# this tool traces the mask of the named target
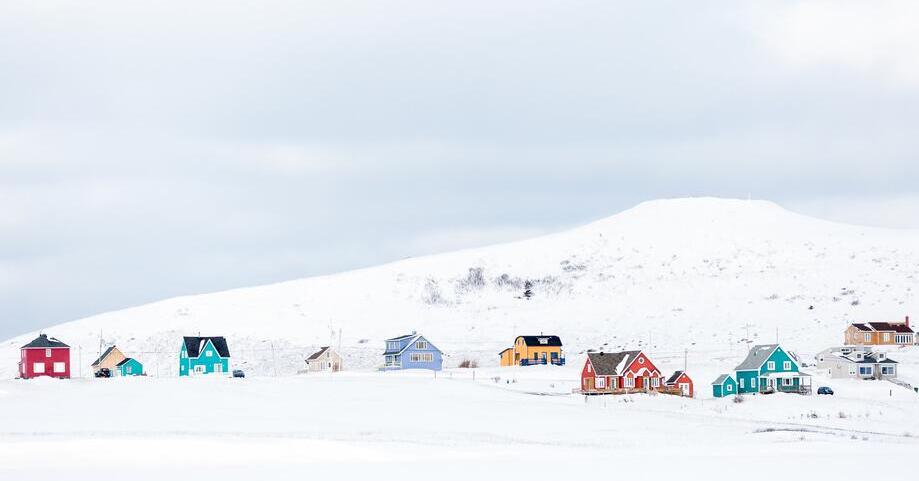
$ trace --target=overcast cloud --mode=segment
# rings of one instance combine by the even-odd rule
[[[547,1],[460,2],[343,0],[4,2],[0,8],[0,339],[53,323],[171,296],[271,282],[377,264],[406,257],[534,236],[606,217],[646,199],[699,195],[766,198],[802,212],[841,221],[895,227],[919,227],[919,107],[919,4],[912,1],[705,2]]]

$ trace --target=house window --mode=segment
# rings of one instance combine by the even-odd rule
[[[539,338],[538,340],[539,344],[544,345],[548,345],[548,338]]]
[[[183,349],[180,353],[180,358],[185,359],[187,355],[186,351]]]
[[[886,375],[894,375],[895,373],[895,368],[892,366],[881,366],[881,374]]]
[[[644,359],[641,357],[640,356],[638,360],[639,364],[643,364],[644,363]]]
[[[873,370],[872,366],[860,366],[859,369],[859,374],[864,376],[868,376],[872,375],[873,371]]]
[[[783,370],[786,371],[790,371],[791,369],[791,362],[789,361],[784,361],[783,364]]]
[[[194,368],[194,372],[197,373],[204,373],[205,371],[205,366],[203,365],[196,365]]]
[[[392,365],[393,363],[393,356],[386,356],[385,359],[385,364],[388,365]]]
[[[45,356],[46,358],[50,358],[52,355],[52,350],[50,349],[45,349]]]
[[[131,374],[132,372],[132,366],[128,365],[129,366],[126,366],[125,370],[127,374]]]
[[[388,342],[388,347],[387,349],[392,351],[393,350],[398,350],[399,348],[399,343],[397,342]]]
[[[590,373],[592,372],[592,366],[589,362],[587,365],[587,372]]]
[[[884,333],[883,338],[884,342],[889,342],[890,340],[890,333]]]
[[[45,371],[45,364],[42,362],[37,362],[33,364],[33,373],[38,374],[43,374]]]
[[[65,371],[65,363],[63,362],[55,362],[53,365],[53,369],[54,373],[64,373]]]
[[[427,349],[428,345],[429,344],[425,341],[417,341],[415,345],[416,349],[423,350]]]
[[[206,357],[212,357],[213,353],[212,351],[207,351],[206,353]]]
[[[790,386],[793,384],[793,380],[790,378],[783,378],[782,381],[783,386]]]
[[[657,377],[651,379],[651,387],[655,387],[653,388],[659,387],[659,378],[655,378]]]
[[[635,382],[634,378],[625,377],[623,380],[624,387],[628,388],[632,388],[635,386]]]
[[[767,364],[767,369],[771,371],[774,371],[775,369],[775,362],[773,361],[768,361]]]
[[[725,387],[726,391],[728,392],[732,392],[733,390],[733,386],[731,384],[727,384]]]
[[[183,372],[185,372],[186,368],[186,366],[182,365],[181,367],[180,365],[180,370]]]
[[[755,378],[751,378],[750,383],[750,387],[752,388],[756,388],[757,383],[757,379]]]
[[[895,342],[898,344],[908,344],[912,343],[912,335],[906,334],[899,334],[895,336]]]
[[[870,333],[865,333],[864,336],[864,340],[865,342],[869,342],[871,341],[871,337]]]
[[[606,379],[603,377],[597,377],[596,380],[596,388],[601,389],[605,389],[606,387]]]
[[[743,378],[739,378],[741,379],[738,379],[739,387],[742,389],[746,388],[745,387],[745,381]]]
[[[222,364],[218,364],[220,363],[214,365],[214,371],[215,373],[219,373],[223,372]]]
[[[410,360],[413,362],[433,362],[433,353],[412,353],[410,356]]]

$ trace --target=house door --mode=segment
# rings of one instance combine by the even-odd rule
[[[689,384],[687,383],[680,383],[679,386],[681,393],[682,397],[683,396],[689,397]]]
[[[587,391],[591,391],[595,389],[594,384],[594,379],[593,377],[589,377],[585,379],[585,390]]]

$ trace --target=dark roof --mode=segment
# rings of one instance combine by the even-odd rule
[[[408,338],[412,337],[417,335],[417,333],[412,333],[414,334],[409,334],[396,337],[388,339],[386,339],[387,342],[390,341],[402,340]]]
[[[46,334],[40,334],[37,338],[22,347],[23,349],[28,348],[54,348],[69,347],[69,346],[55,338],[51,337],[50,339]]]
[[[891,331],[899,333],[914,333],[914,331],[904,323],[876,322],[871,322],[867,324],[877,331]]]
[[[538,336],[518,336],[518,338],[523,338],[526,346],[541,346],[562,347],[562,342],[558,336],[551,336],[540,335]]]
[[[108,347],[91,365],[91,366],[95,366],[99,365],[102,361],[104,359],[111,353],[111,351],[115,349],[115,345]]]
[[[196,358],[200,356],[200,348],[209,340],[212,342],[220,357],[230,357],[230,355],[226,340],[223,336],[213,337],[200,337],[184,336],[183,340],[188,356],[192,358]]]
[[[624,352],[608,353],[601,352],[597,353],[588,353],[588,357],[596,374],[603,375],[617,376],[621,374],[617,370],[620,365],[627,367],[631,359],[639,355],[640,351],[622,351]]]
[[[778,344],[772,344],[768,345],[757,345],[752,348],[743,362],[735,368],[735,371],[754,370],[758,370],[779,346]]]
[[[324,353],[329,349],[329,346],[324,346],[326,347],[321,347],[319,351],[316,352],[307,358],[307,361],[312,360],[318,359]]]
[[[665,381],[665,384],[674,384],[679,378],[681,376],[684,374],[684,371],[680,370],[676,371],[675,371],[673,375]]]
[[[116,363],[116,367],[119,367],[135,359],[131,358],[126,358],[120,362],[117,365]]]

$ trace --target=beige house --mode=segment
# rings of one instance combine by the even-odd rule
[[[127,358],[116,346],[109,346],[91,366],[94,374],[98,373],[102,368],[109,369],[113,375],[114,374],[116,366]]]
[[[319,348],[321,349],[306,359],[307,367],[307,371],[310,372],[331,371],[336,372],[342,369],[342,357],[329,346]]]

